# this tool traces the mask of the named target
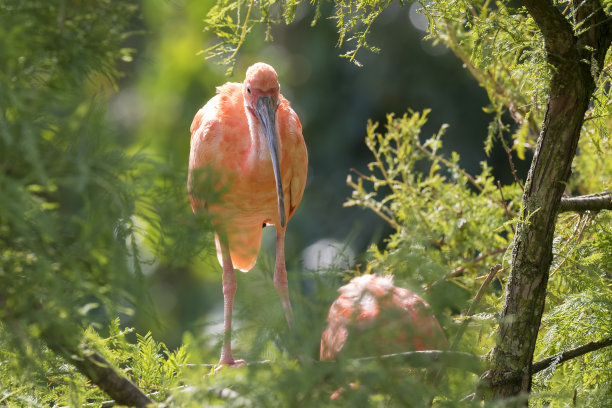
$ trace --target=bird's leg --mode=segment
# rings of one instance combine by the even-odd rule
[[[223,270],[222,280],[224,300],[224,324],[223,343],[219,365],[239,366],[245,364],[244,360],[234,360],[231,348],[231,339],[233,303],[237,285],[235,273],[231,259],[227,241],[219,240],[222,254]]]
[[[277,228],[277,236],[276,257],[274,277],[274,285],[276,290],[280,297],[282,305],[284,309],[287,322],[290,329],[293,329],[293,316],[291,304],[289,298],[288,284],[284,252],[284,244],[285,232],[284,228]]]

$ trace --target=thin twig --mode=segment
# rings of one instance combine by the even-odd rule
[[[231,57],[230,56],[230,60],[234,59],[245,40],[246,34],[248,30],[248,25],[250,17],[251,12],[254,4],[254,0],[251,0],[248,8],[244,23],[241,29],[241,32],[239,41]],[[239,16],[238,14],[238,18],[239,20]]]
[[[443,277],[439,279],[424,289],[427,290],[441,282],[453,277],[456,277],[462,274],[468,267],[468,265],[463,265],[456,268]],[[468,263],[471,265],[473,265],[489,257],[500,253],[504,253],[509,247],[501,247],[503,248],[498,248],[486,253],[482,253]]]
[[[399,231],[402,227],[392,217],[386,214],[380,209],[375,206],[370,205],[366,207],[371,210],[389,224],[393,228]],[[346,182],[348,186],[358,190],[359,186],[352,181],[352,176],[348,174]],[[362,179],[367,181],[371,181],[371,180],[353,169],[358,175]],[[344,206],[348,206],[357,205],[352,203],[347,205],[345,202]],[[384,204],[380,206],[384,209]]]
[[[480,356],[473,354],[464,352],[441,350],[425,350],[423,351],[414,351],[359,358],[352,360],[358,362],[364,362],[380,360],[397,360],[412,367],[417,367],[430,368],[435,365],[440,364],[445,366],[457,368],[477,374],[481,374],[484,370],[484,359]]]
[[[512,152],[512,149],[508,148],[506,148],[506,152],[508,156],[508,159],[511,171],[514,179],[517,184],[518,184],[522,191],[524,191],[524,187],[522,183],[518,177],[516,169],[514,165],[514,164],[511,152]]]
[[[501,198],[502,202],[504,205],[504,210],[507,218],[510,222],[513,218],[513,217],[506,203],[505,197],[504,197],[502,188],[501,184],[499,180],[497,180],[497,186],[500,193]],[[513,224],[510,224],[513,234],[515,233],[515,229]]]
[[[455,336],[451,345],[450,349],[455,350],[458,345],[460,340],[464,333],[466,329],[468,324],[471,320],[471,316],[473,315],[477,305],[484,294],[486,289],[489,285],[498,272],[507,268],[502,268],[500,264],[496,264],[495,266],[491,267],[487,276],[485,280],[480,287],[471,303],[469,308],[465,315],[465,318]]]
[[[200,364],[187,363],[185,364],[180,365],[180,367],[187,367],[191,368],[198,367],[203,367],[207,368],[212,369],[219,366],[218,364],[208,364],[204,363]],[[244,366],[264,365],[271,364],[272,360],[260,360],[258,361],[253,361],[245,363]]]

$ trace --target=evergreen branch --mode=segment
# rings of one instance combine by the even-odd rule
[[[376,205],[373,203],[364,203],[362,206],[371,210],[389,224],[393,228],[399,231],[401,229],[401,225],[394,219],[393,215],[387,215],[383,210],[384,206],[380,205]],[[347,185],[351,187],[356,191],[360,191],[359,184],[353,182],[352,178],[349,174],[346,181]],[[370,178],[355,170],[356,169],[351,169],[357,174],[359,178],[367,181],[371,181]],[[346,207],[356,205],[362,205],[357,202],[353,200],[349,200],[348,202],[343,205]],[[374,202],[377,204],[379,202]]]
[[[108,361],[101,355],[87,345],[73,346],[64,333],[57,330],[48,329],[42,332],[42,338],[49,349],[73,365],[93,383],[121,405],[140,407],[145,407],[154,402],[126,377],[116,372]],[[0,293],[0,307],[7,314],[6,319],[14,329],[19,330],[19,326],[13,317],[11,309],[7,306],[2,293]]]
[[[526,101],[520,101],[524,103],[517,103],[510,100],[507,96],[507,91],[505,86],[497,81],[490,69],[483,69],[479,68],[473,63],[471,57],[460,47],[461,41],[457,37],[450,25],[449,21],[446,18],[444,21],[448,39],[445,43],[462,62],[470,74],[481,84],[488,85],[496,97],[500,99],[509,112],[514,121],[519,124],[526,120],[531,133],[535,135],[539,134],[539,126],[533,117],[533,115],[529,115],[527,110],[520,107],[529,105]]]
[[[577,216],[578,220],[576,224],[573,232],[570,237],[566,239],[564,244],[558,252],[558,256],[559,255],[563,254],[567,246],[573,243],[573,246],[566,252],[562,259],[555,268],[555,269],[550,272],[551,277],[558,272],[570,257],[573,251],[577,248],[579,243],[582,239],[584,231],[587,226],[592,218],[588,215],[585,216],[581,214],[582,215]]]
[[[234,60],[239,50],[243,44],[245,40],[248,29],[248,26],[250,19],[251,12],[253,8],[254,2],[254,0],[249,1],[249,5],[245,19],[245,20],[242,26],[240,35],[239,40],[234,51],[231,56],[230,59],[232,61]]]
[[[612,210],[612,192],[605,192],[573,197],[562,197],[558,212],[564,212],[573,211],[578,212],[589,211]]]
[[[533,362],[531,373],[534,374],[544,370],[552,365],[558,365],[572,359],[579,357],[583,355],[612,345],[612,335],[602,340],[594,341],[578,347],[564,351],[534,363]]]

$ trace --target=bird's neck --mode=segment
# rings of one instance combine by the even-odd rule
[[[270,156],[269,150],[264,131],[259,121],[247,106],[244,106],[245,113],[248,120],[249,132],[250,137],[251,141],[251,151],[260,159],[269,160]]]

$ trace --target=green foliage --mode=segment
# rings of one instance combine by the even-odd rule
[[[0,350],[2,405],[30,406],[60,403],[77,406],[92,398],[100,400],[106,397],[50,351],[45,344],[75,347],[84,339],[83,327],[88,327],[85,337],[91,334],[91,325],[100,325],[119,313],[132,313],[132,307],[143,295],[141,267],[137,235],[139,228],[135,215],[146,216],[146,201],[137,195],[145,180],[136,170],[144,164],[141,156],[127,156],[108,122],[105,110],[106,98],[112,94],[121,75],[116,63],[129,60],[132,50],[123,46],[130,33],[129,27],[136,8],[132,3],[101,0],[85,3],[78,1],[6,1],[0,1],[0,163]],[[148,382],[170,377],[170,365],[159,372],[155,367],[135,366],[134,371]],[[148,343],[146,337],[141,340],[142,347],[162,347]],[[167,361],[179,361],[183,356],[178,352]],[[115,332],[111,337],[122,337],[123,333]],[[123,358],[120,352],[111,362]]]
[[[274,0],[270,1],[256,2],[252,0],[244,0],[236,1],[224,0],[215,4],[208,13],[205,21],[207,30],[211,30],[220,41],[203,51],[210,58],[219,58],[222,64],[228,65],[227,75],[231,74],[237,53],[243,44],[247,35],[257,25],[264,25],[266,40],[272,40],[271,30],[272,24],[278,24],[283,21],[288,24],[293,21],[299,1],[295,0],[284,2],[281,9],[280,3]]]
[[[511,218],[517,213],[521,190],[516,184],[502,187],[502,196],[486,163],[482,163],[482,173],[476,176],[470,175],[458,165],[459,157],[455,152],[449,160],[438,153],[442,145],[442,137],[448,127],[443,126],[439,132],[423,142],[420,141],[420,130],[427,120],[427,111],[420,113],[409,113],[400,118],[389,115],[385,133],[376,132],[378,124],[369,123],[366,144],[376,160],[369,164],[370,175],[359,174],[356,183],[350,175],[347,181],[354,191],[346,206],[356,205],[373,211],[387,221],[394,230],[383,249],[373,246],[370,250],[372,258],[367,267],[373,272],[391,273],[410,282],[411,286],[427,287],[431,292],[431,303],[437,307],[464,308],[465,297],[476,291],[482,282],[476,278],[486,274],[490,265],[504,262],[502,258],[513,238]],[[499,291],[484,309],[491,313],[498,309]]]
[[[131,60],[132,50],[125,46],[136,10],[129,1],[0,0],[0,336],[0,406],[100,405],[109,398],[48,347],[60,341],[93,348],[155,400],[186,407],[208,404],[236,406],[427,406],[464,406],[463,398],[473,392],[478,376],[439,364],[439,375],[380,358],[366,361],[342,359],[335,363],[316,363],[325,315],[341,281],[362,272],[394,273],[397,284],[409,287],[427,299],[454,348],[481,356],[490,350],[502,301],[522,189],[520,179],[504,186],[493,177],[492,164],[483,161],[479,175],[463,170],[457,153],[442,154],[444,138],[453,137],[453,128],[445,126],[431,136],[421,134],[430,111],[388,115],[385,127],[369,122],[365,141],[374,158],[367,172],[350,175],[347,182],[354,190],[346,205],[370,209],[389,225],[392,234],[380,245],[373,244],[356,271],[333,270],[301,273],[317,297],[293,297],[299,328],[288,332],[270,279],[271,261],[242,279],[238,298],[236,354],[252,363],[248,367],[211,374],[221,337],[177,333],[183,344],[173,352],[149,333],[142,335],[120,326],[117,314],[131,315],[146,296],[151,269],[184,272],[185,265],[215,262],[212,250],[199,260],[200,248],[213,247],[207,218],[191,216],[187,201],[183,158],[188,148],[188,133],[181,148],[153,138],[185,128],[192,109],[171,101],[196,85],[179,80],[199,70],[189,53],[200,45],[187,26],[159,21],[161,51],[149,58],[157,63],[145,67],[142,126],[127,129],[140,139],[121,140],[104,111],[122,76],[117,63]],[[530,157],[543,118],[550,70],[546,62],[542,39],[528,13],[508,2],[433,2],[421,4],[430,24],[429,39],[447,44],[487,93],[492,122],[481,134],[487,154],[497,142],[509,151],[510,162]],[[560,214],[557,225],[547,303],[536,351],[536,360],[610,335],[612,240],[609,213]],[[574,399],[579,406],[605,406],[612,382],[610,347],[544,370],[535,377],[533,405],[561,406]],[[249,35],[262,26],[269,40],[273,25],[293,22],[303,1],[219,1],[209,10],[205,25],[220,41],[205,51],[230,66]],[[587,116],[568,189],[574,195],[611,189],[612,163],[609,156],[610,84],[608,57]],[[359,49],[377,50],[367,42],[373,25],[391,1],[335,1],[332,15],[338,31],[338,45],[351,48],[341,54],[354,62]],[[327,3],[314,0],[313,24],[320,18]],[[191,2],[189,15],[200,24],[201,5]],[[578,5],[559,2],[570,22]],[[198,84],[206,87],[221,80],[211,71],[199,76],[215,78]],[[491,281],[483,279],[497,263],[503,267]],[[343,388],[340,400],[330,400],[331,393]]]
[[[561,217],[560,226],[553,249],[555,256],[551,270],[547,307],[548,311],[544,316],[541,328],[541,338],[537,344],[536,358],[555,354],[563,350],[570,349],[592,341],[608,337],[612,334],[612,323],[609,318],[612,307],[612,286],[610,282],[610,261],[612,257],[611,225],[612,220],[608,214],[595,215],[591,214],[581,215],[568,214]],[[537,402],[542,403],[551,399],[550,394],[563,393],[565,400],[577,398],[580,406],[594,406],[605,405],[609,402],[611,370],[609,363],[612,356],[612,351],[609,347],[597,352],[590,353],[568,362],[556,369],[552,366],[535,377],[538,389],[543,395]]]
[[[441,41],[459,57],[471,74],[487,92],[491,104],[483,109],[487,112],[494,114],[485,144],[485,152],[489,153],[496,139],[504,143],[504,134],[512,128],[503,122],[503,115],[508,112],[518,126],[514,127],[513,144],[505,147],[514,149],[521,160],[525,159],[525,150],[533,147],[544,112],[548,84],[550,76],[542,38],[534,22],[523,9],[504,2],[494,2],[450,3],[441,1],[423,3],[424,14],[428,17],[430,38],[436,41]]]
[[[0,389],[3,406],[81,406],[92,401],[102,402],[108,400],[108,396],[97,387],[92,387],[88,379],[71,366],[61,362],[56,355],[44,348],[37,358],[42,369],[40,377],[32,378],[32,374],[18,364],[22,360],[1,343],[0,358],[3,368],[0,378]],[[122,371],[144,391],[158,401],[164,401],[172,390],[177,389],[181,384],[180,376],[188,358],[185,346],[171,352],[164,344],[154,341],[149,334],[137,337],[135,343],[127,338],[134,329],[120,329],[119,319],[114,319],[108,329],[108,337],[102,337],[90,327],[84,332],[84,342],[102,353],[107,360]]]
[[[0,244],[3,261],[0,271],[0,286],[3,306],[0,310],[3,319],[18,321],[25,331],[45,332],[49,330],[67,330],[93,310],[101,307],[112,313],[117,311],[117,300],[126,295],[114,288],[126,286],[130,273],[125,257],[130,249],[121,238],[129,234],[130,217],[134,206],[129,171],[134,162],[116,147],[105,121],[100,92],[112,89],[119,74],[115,67],[116,62],[130,52],[120,46],[126,37],[126,27],[134,8],[131,4],[103,1],[95,2],[100,14],[87,13],[78,2],[50,1],[2,1],[0,5],[0,46],[4,53],[0,63],[0,132],[0,160],[2,167],[0,174]],[[73,286],[68,297],[64,282],[71,282]],[[124,230],[120,220],[125,220],[128,230]]]
[[[359,50],[364,48],[372,52],[379,52],[379,48],[373,46],[368,43],[367,38],[373,24],[383,11],[393,2],[392,0],[358,1],[337,1],[333,18],[336,19],[336,24],[339,36],[338,45],[340,47],[347,43],[352,45],[351,49],[340,56],[347,58],[358,66],[362,65],[355,58]],[[405,2],[399,1],[401,5]]]
[[[420,129],[426,122],[428,112],[404,114],[400,119],[389,114],[385,133],[377,133],[378,124],[369,123],[366,144],[376,159],[369,165],[370,175],[359,174],[356,182],[351,175],[346,182],[355,190],[346,205],[356,205],[375,212],[394,229],[383,249],[373,246],[370,250],[371,259],[366,266],[366,272],[391,273],[411,286],[424,288],[426,298],[432,303],[451,338],[461,332],[449,320],[470,322],[464,337],[458,344],[461,349],[484,354],[492,347],[492,336],[496,326],[492,317],[503,305],[498,283],[489,288],[474,310],[471,302],[462,302],[460,291],[465,291],[471,298],[476,293],[489,266],[498,263],[507,266],[510,254],[507,249],[514,237],[513,229],[519,209],[521,190],[517,183],[507,186],[496,186],[485,163],[481,175],[472,176],[459,167],[456,153],[447,159],[438,154],[446,127],[424,142],[420,141]],[[593,341],[609,337],[612,333],[609,316],[612,309],[612,295],[610,279],[611,247],[610,215],[606,212],[600,214],[563,214],[559,216],[553,251],[555,256],[551,268],[547,309],[542,324],[535,360]],[[608,348],[575,359],[558,368],[552,366],[535,377],[535,404],[576,399],[584,406],[598,406],[609,398],[609,384],[612,373],[609,367],[610,352]],[[583,138],[584,152],[577,157],[576,177],[572,181],[574,188],[580,191],[598,191],[609,185],[611,172],[609,162],[595,153],[593,139]],[[598,177],[583,178],[582,173],[594,168],[599,169]],[[444,307],[462,311],[460,316],[445,316]],[[468,308],[477,313],[475,319],[466,314]]]
[[[274,0],[270,1],[256,2],[252,0],[245,0],[235,1],[223,0],[216,3],[210,10],[205,21],[207,30],[211,30],[220,41],[204,50],[207,57],[219,59],[222,64],[228,66],[228,75],[232,72],[237,54],[244,43],[247,35],[257,26],[265,26],[265,40],[272,40],[271,29],[272,25],[282,23],[289,24],[294,21],[297,8],[304,2],[300,0],[294,0],[279,2]],[[330,17],[335,19],[338,32],[338,47],[349,46],[349,50],[340,55],[359,66],[360,62],[356,58],[358,51],[365,49],[371,52],[378,52],[379,48],[372,45],[367,40],[373,24],[385,9],[392,4],[393,0],[371,0],[347,1],[343,0],[335,2],[334,14]],[[315,0],[310,2],[315,8],[315,12],[312,22],[313,27],[321,16],[322,0]],[[404,0],[398,2],[403,6]]]
[[[103,338],[95,331],[88,329],[85,334],[86,343],[101,351],[106,359],[115,366],[121,368],[140,389],[148,393],[154,393],[155,399],[161,401],[168,397],[169,391],[180,385],[180,375],[188,357],[185,345],[174,351],[170,351],[165,344],[155,341],[149,332],[143,336],[137,334],[135,344],[125,337],[134,329],[121,329],[117,318],[111,322],[108,338]]]

